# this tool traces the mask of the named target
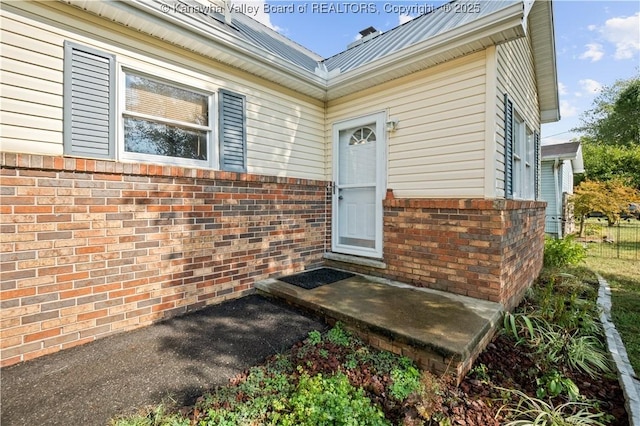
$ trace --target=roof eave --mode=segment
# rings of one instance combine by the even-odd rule
[[[525,36],[524,15],[524,9],[522,3],[516,3],[496,13],[486,16],[471,23],[410,46],[347,72],[333,76],[328,82],[327,99],[332,100],[432,66],[476,51],[483,50],[490,46]]]
[[[160,12],[141,1],[123,2],[119,1],[99,2],[88,0],[59,0],[141,32],[222,63],[226,64],[318,99],[324,99],[326,89],[326,79],[256,47],[230,34],[218,33],[214,35],[204,29],[189,25],[172,14]],[[170,27],[174,31],[167,31]]]
[[[189,24],[168,13],[162,13],[141,1],[123,2],[119,1],[97,2],[89,0],[59,0],[141,32],[284,86],[319,100],[335,99],[479,50],[526,35],[527,12],[520,2],[465,25],[403,49],[342,74],[309,71],[224,32],[213,33]],[[530,13],[532,17],[531,27],[545,30],[545,37],[533,37],[534,58],[550,57],[550,63],[541,60],[535,61],[541,110],[541,122],[546,123],[559,120],[559,103],[557,89],[557,74],[553,36],[553,16],[550,2],[537,0]]]
[[[537,0],[534,4],[529,15],[530,19],[532,47],[534,58],[534,64],[541,116],[541,124],[559,121],[560,117],[557,71],[552,0]]]

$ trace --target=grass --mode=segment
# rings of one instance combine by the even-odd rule
[[[640,262],[632,260],[618,259],[613,259],[590,255],[586,260],[587,267],[597,272],[607,280],[612,290],[612,317],[616,327],[620,334],[625,345],[631,363],[636,374],[640,374]]]
[[[593,219],[587,219],[585,233],[588,249],[588,256],[585,262],[587,267],[603,276],[610,285],[612,292],[612,317],[625,345],[631,363],[636,373],[640,375],[640,220],[624,220],[613,227],[608,227],[605,219]]]

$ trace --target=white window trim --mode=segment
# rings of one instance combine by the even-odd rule
[[[118,96],[117,107],[117,120],[116,139],[118,160],[125,162],[139,162],[199,168],[219,169],[219,163],[217,143],[218,137],[218,126],[217,93],[208,89],[201,87],[177,83],[168,76],[150,74],[135,67],[119,64],[118,68],[117,89]],[[126,73],[136,75],[207,96],[208,100],[208,126],[204,126],[167,119],[162,120],[169,124],[175,124],[199,130],[207,130],[207,160],[199,160],[148,154],[134,153],[125,151],[124,130],[124,120],[126,116],[137,118],[149,118],[156,122],[158,117],[126,111]]]
[[[525,121],[514,107],[513,118],[513,197],[515,199],[523,199],[524,193],[524,157],[523,153],[524,149],[525,125]]]
[[[519,200],[535,200],[535,183],[534,181],[536,176],[534,132],[514,104],[513,109],[513,142],[512,167],[513,191],[512,198]]]

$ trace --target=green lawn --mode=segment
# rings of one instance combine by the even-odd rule
[[[586,260],[587,266],[602,275],[610,285],[612,292],[612,314],[613,320],[624,342],[630,360],[636,374],[640,374],[640,261],[620,259],[614,259],[591,255]]]

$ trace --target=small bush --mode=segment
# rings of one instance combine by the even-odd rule
[[[581,262],[586,258],[586,249],[580,244],[576,242],[574,236],[568,236],[563,239],[548,238],[545,240],[544,257],[544,266],[549,267],[563,267],[571,265],[576,265]]]

